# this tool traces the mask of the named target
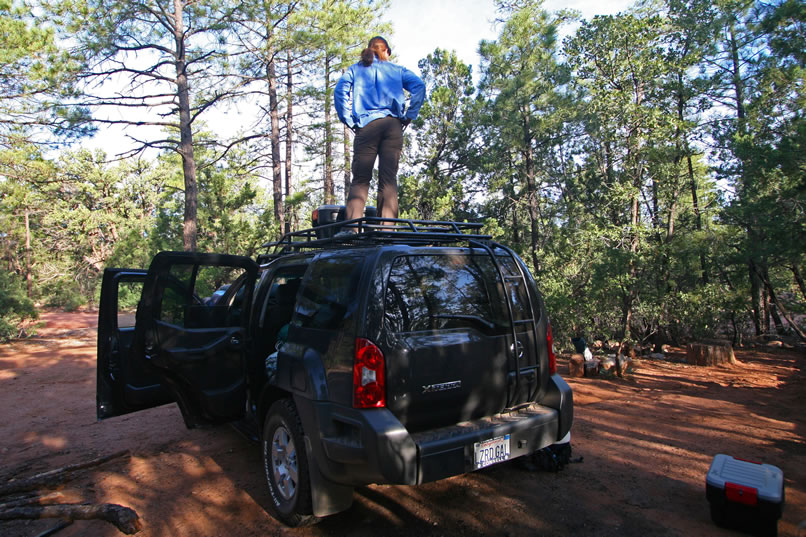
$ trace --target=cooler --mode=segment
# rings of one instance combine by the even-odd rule
[[[757,534],[770,535],[777,535],[777,524],[782,512],[784,500],[783,472],[776,466],[749,461],[718,453],[714,458],[706,478],[706,496],[709,501],[712,519],[717,525],[749,530]]]

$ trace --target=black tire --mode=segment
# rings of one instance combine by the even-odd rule
[[[293,402],[288,399],[282,399],[273,404],[266,415],[262,437],[262,451],[264,471],[272,502],[273,511],[276,518],[292,528],[316,523],[319,519],[313,515],[311,490],[306,453],[301,422]]]

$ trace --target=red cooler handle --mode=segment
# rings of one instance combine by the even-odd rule
[[[726,482],[725,489],[726,498],[730,501],[751,506],[756,506],[758,503],[758,492],[756,488],[746,486],[734,483]]]

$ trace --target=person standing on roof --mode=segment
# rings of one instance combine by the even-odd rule
[[[417,116],[425,98],[425,86],[422,80],[411,71],[389,61],[392,52],[385,38],[377,35],[370,40],[367,48],[362,51],[360,61],[349,67],[337,83],[335,89],[335,106],[339,119],[355,132],[352,169],[353,176],[347,201],[346,216],[348,220],[363,217],[375,160],[379,159],[379,174],[377,208],[380,216],[386,218],[398,218],[397,174],[399,160],[403,145],[403,130]],[[404,90],[410,92],[410,101],[407,108]]]

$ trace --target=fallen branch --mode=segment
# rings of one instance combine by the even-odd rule
[[[22,473],[30,470],[33,464],[29,461],[26,461],[15,468],[7,470],[6,472],[0,475],[0,483],[10,481]]]
[[[57,503],[65,498],[63,493],[55,492],[43,496],[33,495],[28,497],[20,498],[0,503],[0,511],[23,506],[29,506],[33,504],[46,505]]]
[[[100,465],[116,458],[128,455],[129,451],[121,451],[116,453],[81,463],[75,464],[38,474],[28,478],[16,480],[0,485],[0,496],[3,496],[25,491],[33,490],[42,486],[48,487],[60,483],[70,472]]]
[[[70,521],[77,520],[101,519],[114,525],[122,532],[126,534],[133,534],[139,532],[143,527],[136,512],[130,508],[114,504],[63,504],[59,505],[19,507],[10,509],[0,510],[0,520],[59,518]]]
[[[36,537],[49,537],[57,533],[68,526],[72,524],[72,521],[61,521],[60,523],[53,527],[37,535]]]

